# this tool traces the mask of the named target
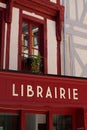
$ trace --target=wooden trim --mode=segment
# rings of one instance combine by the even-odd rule
[[[57,4],[60,4],[60,0],[57,0]]]
[[[1,54],[0,61],[1,59],[0,64],[0,68],[3,69],[3,64],[4,52],[4,40],[5,32],[5,28],[4,15],[4,11],[1,11],[2,15],[2,19],[1,23],[2,21],[1,33],[2,33],[1,38],[1,43],[0,47],[1,45],[1,49],[0,56]]]
[[[19,114],[19,111],[17,110],[10,109],[10,110],[7,108],[4,109],[3,107],[1,110],[0,108],[0,113],[10,113]]]
[[[21,110],[20,113],[20,130],[25,130],[25,114],[23,110]]]
[[[21,39],[22,35],[21,37],[22,31],[22,10],[20,10],[19,17],[19,38],[18,42],[19,40],[18,49],[18,70],[21,70],[21,41],[22,37]]]
[[[38,23],[44,24],[44,17],[43,20],[39,19],[39,18],[27,15],[23,13],[22,15],[23,19],[26,19],[30,21],[34,21]]]
[[[60,75],[61,75],[61,52],[60,47],[61,37],[62,23],[63,19],[64,21],[64,8],[61,8],[61,11],[58,11],[58,13],[56,17],[56,30],[57,44],[57,74]]]
[[[9,23],[11,23],[12,19],[12,9],[14,0],[7,0],[6,3],[7,4],[6,7],[6,16],[5,19],[6,17],[6,22]]]
[[[44,73],[47,74],[48,72],[48,68],[47,61],[48,63],[47,59],[48,61],[47,56],[47,19],[45,19],[44,30]]]
[[[52,112],[50,110],[47,115],[47,123],[48,121],[47,125],[47,129],[49,130],[53,130],[53,123],[52,116]]]
[[[34,0],[28,1],[24,0],[26,1],[22,0],[18,1],[16,0],[14,3],[14,5],[23,10],[28,10],[26,11],[33,12],[31,11],[35,12],[35,13],[47,18],[54,19],[55,19],[56,14],[57,16],[57,10],[58,12],[61,8],[61,5],[53,3],[53,2],[41,0],[42,1],[38,0]]]
[[[5,69],[9,69],[9,59],[10,47],[10,36],[11,28],[11,24],[9,22],[7,25],[7,33],[6,46],[6,58]]]

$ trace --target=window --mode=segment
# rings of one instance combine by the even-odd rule
[[[19,130],[19,115],[18,114],[4,113],[0,113],[0,130]]]
[[[66,115],[53,115],[53,130],[72,130],[72,116]]]
[[[25,126],[25,130],[37,130],[35,129],[40,130],[47,130],[46,117],[46,115],[44,114],[26,114],[25,119],[25,123],[26,121]]]
[[[39,66],[39,70],[38,71],[42,72],[43,70],[43,47],[44,49],[43,44],[43,29],[42,31],[43,25],[36,23],[31,21],[23,20],[22,25],[22,37],[21,52],[21,69],[23,70],[34,71],[35,73],[35,69],[37,69],[38,68],[38,64],[40,64]],[[36,62],[41,62],[39,63]],[[34,68],[35,67],[37,68]]]

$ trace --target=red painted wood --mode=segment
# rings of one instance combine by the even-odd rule
[[[1,26],[0,33],[0,66],[1,70],[3,68],[3,64],[4,50],[4,38],[5,32],[5,28],[4,15],[4,11],[2,11],[4,10],[0,11],[0,28]]]
[[[61,26],[60,13],[59,11],[56,18],[56,30],[57,44],[57,74],[60,75],[61,75],[61,53],[60,49],[61,35],[61,28],[62,30]]]
[[[87,130],[87,108],[85,108],[84,111],[84,130]]]
[[[84,123],[84,109],[77,109],[76,114],[76,128],[79,129],[84,130],[84,126],[85,128]]]
[[[47,74],[48,72],[48,67],[47,62],[48,64],[47,51],[47,19],[45,19],[44,30],[43,28],[44,32],[44,40],[43,38],[44,42],[44,74]]]
[[[7,25],[7,33],[6,46],[6,58],[5,65],[5,69],[9,69],[9,56],[10,50],[9,52],[10,48],[10,37],[11,25],[9,22]]]
[[[53,123],[52,116],[53,116],[51,111],[49,111],[47,117],[47,122],[48,122],[47,126],[48,126],[47,130],[53,130]]]
[[[57,16],[57,10],[58,12],[61,8],[62,7],[58,4],[56,4],[52,2],[41,0],[42,1],[38,0],[26,1],[27,0],[23,1],[25,0],[21,0],[19,1],[15,1],[14,5],[15,3],[15,7],[16,6],[21,9],[24,10],[31,12],[34,11],[36,13],[37,13],[42,16],[45,17],[53,19],[55,19],[56,14]]]
[[[21,110],[20,113],[20,130],[25,130],[25,114],[23,110]]]
[[[31,107],[38,106],[43,106],[45,105],[49,107],[57,107],[62,106],[69,107],[73,106],[74,107],[78,107],[82,106],[82,107],[86,106],[87,98],[87,90],[86,83],[87,85],[87,80],[83,79],[75,78],[65,78],[61,77],[45,76],[38,76],[26,74],[19,73],[5,72],[0,72],[0,93],[1,91],[0,98],[0,104],[6,105],[7,104],[8,106],[11,105],[19,108],[20,105],[21,109],[23,107],[28,107],[33,106]],[[34,92],[34,96],[30,97],[27,97],[27,92],[26,87],[27,85],[31,85]],[[37,97],[37,86],[41,86],[43,90],[43,98],[39,97]],[[59,88],[61,88],[65,89],[66,93],[66,98],[64,99],[62,98],[61,100],[60,97]],[[48,97],[46,99],[46,95],[48,86],[49,86],[52,93],[52,98]],[[12,86],[14,83],[16,88],[15,93],[19,94],[19,95],[20,96],[13,96],[12,93]],[[73,89],[77,89],[78,93],[76,97],[78,97],[78,99],[74,99],[73,97],[73,93],[72,91]],[[58,96],[56,99],[54,96],[54,88],[57,87]],[[22,97],[20,94],[21,94],[20,86],[23,85],[24,87],[24,94]],[[71,95],[69,95],[71,98],[68,97],[68,88],[70,89],[71,93]],[[2,87],[3,85],[3,89]],[[13,101],[14,99],[14,103]]]
[[[12,9],[14,0],[7,0],[6,3],[6,12],[5,17],[6,15],[6,21],[7,23],[11,23],[12,19]]]

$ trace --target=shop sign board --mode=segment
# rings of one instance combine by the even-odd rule
[[[87,101],[87,79],[76,78],[70,77],[48,76],[50,75],[46,76],[36,75],[19,73],[13,72],[0,72],[0,104],[15,104],[26,105],[31,104],[48,105],[64,105],[71,106],[76,105],[74,106],[81,105],[86,105]]]

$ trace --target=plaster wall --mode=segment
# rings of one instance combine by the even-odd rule
[[[74,0],[64,0],[66,1],[62,1],[62,5],[63,3],[65,7],[65,13],[64,30],[64,43],[62,49],[64,49],[63,53],[64,51],[63,57],[65,62],[64,63],[62,67],[64,70],[62,74],[75,76],[86,77],[87,77],[87,59],[86,61],[87,53],[87,0],[78,0],[80,1]]]
[[[6,8],[6,4],[5,4],[1,2],[0,3],[0,7],[2,8]]]
[[[56,32],[56,27],[55,29],[56,25],[55,27],[55,22],[51,20],[47,19],[47,40],[48,38],[47,42],[47,46],[48,50],[47,49],[48,52],[47,57],[48,55],[47,59],[48,57],[48,74],[57,74],[57,47]]]
[[[10,51],[9,64],[9,69],[17,70],[18,66],[18,41],[19,27],[19,9],[15,8],[13,8],[12,17],[11,30],[10,44]]]
[[[57,3],[57,0],[50,0],[51,2],[56,3]]]

